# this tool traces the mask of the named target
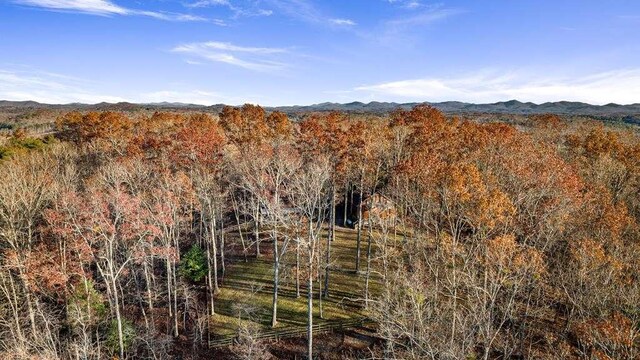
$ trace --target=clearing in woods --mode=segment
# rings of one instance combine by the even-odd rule
[[[252,248],[246,261],[242,253],[237,232],[226,233],[229,242],[234,244],[235,254],[226,258],[227,263],[225,273],[221,280],[220,290],[215,299],[215,314],[212,319],[210,331],[212,341],[233,338],[241,325],[256,329],[258,333],[273,333],[271,322],[273,287],[273,258],[271,250],[272,244],[269,239],[264,239],[260,246],[263,255],[257,259]],[[329,297],[324,297],[319,301],[319,290],[323,289],[323,283],[314,281],[314,325],[325,326],[332,324],[350,324],[367,317],[364,308],[364,296],[366,260],[367,232],[363,229],[361,241],[361,273],[356,275],[355,268],[357,230],[336,226],[336,237],[331,246],[331,263]],[[281,279],[279,288],[276,332],[289,333],[299,329],[300,336],[305,334],[307,322],[307,300],[306,275],[302,274],[300,278],[300,297],[296,298],[295,277],[295,243],[291,242],[284,259],[281,263]],[[380,290],[380,276],[372,272],[371,277],[370,291],[374,294]],[[325,228],[322,237],[322,244],[326,243],[327,232]],[[324,317],[320,318],[320,303]],[[321,258],[324,267],[325,254]],[[303,270],[306,264],[300,263]]]

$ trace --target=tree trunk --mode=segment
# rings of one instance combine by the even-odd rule
[[[295,282],[296,290],[296,298],[300,298],[300,240],[298,237],[296,240],[296,284]]]
[[[273,290],[272,317],[271,327],[275,327],[277,324],[277,305],[278,297],[279,275],[279,262],[278,245],[278,241],[276,231],[278,230],[274,229],[273,232],[273,238],[274,260],[274,267]]]
[[[172,278],[171,274],[172,270],[171,260],[168,255],[166,258],[167,278],[167,292],[168,300],[169,308],[168,306],[169,313],[169,317],[173,317],[172,302]]]
[[[319,317],[320,319],[324,319],[323,313],[323,309],[322,294],[321,284],[322,278],[321,280],[322,275],[320,271],[320,264],[318,264],[318,275],[317,279],[318,287],[318,299]]]
[[[371,218],[369,218],[368,227],[367,255],[367,265],[365,281],[365,308],[368,308],[369,302],[369,288],[371,268],[371,263],[372,233],[372,223]]]
[[[210,231],[211,229],[210,237],[212,253],[213,268],[214,292],[218,294],[219,288],[218,280],[217,257],[217,249],[216,228],[217,224],[216,223],[215,212],[212,215],[212,222],[210,225]]]
[[[256,207],[254,215],[254,222],[255,220],[254,229],[254,235],[256,246],[256,257],[260,257],[260,239],[259,234],[260,230],[260,212],[257,204]]]
[[[343,221],[342,226],[345,227],[347,226],[348,206],[348,189],[349,187],[347,182],[345,185],[344,202]]]
[[[135,286],[135,293],[138,304],[144,320],[147,333],[150,329],[149,321],[146,313],[145,308],[143,297],[141,294],[141,287],[140,282],[138,278],[139,275],[137,270],[134,270],[133,274],[133,278]],[[146,258],[143,262],[143,267],[145,275],[146,280]],[[147,288],[148,290],[148,285]]]
[[[177,283],[176,268],[176,264],[175,260],[173,261],[172,262],[172,271],[171,271],[173,278],[173,284],[174,288],[173,295],[174,317],[174,336],[177,337],[179,336],[178,321],[178,312],[177,305],[178,307],[177,298],[177,288],[178,284]],[[212,302],[213,304],[213,300],[212,298]],[[171,304],[168,305],[171,306]]]
[[[221,263],[221,267],[223,280],[224,282],[224,277],[226,269],[225,264],[225,235],[224,218],[222,214],[222,211],[220,211],[221,215],[220,222],[221,226],[220,237],[220,249]]]
[[[31,292],[27,285],[25,283],[24,285],[25,301],[27,305],[32,333],[32,337],[33,335],[35,337],[38,333],[36,329],[35,322],[35,311],[33,310],[33,306],[31,298]],[[25,277],[22,267],[19,268],[20,278],[22,279],[26,278]]]
[[[208,295],[210,302],[210,315],[214,315],[215,314],[214,303],[214,297],[213,278],[213,274],[211,266],[211,253],[210,246],[207,242],[206,250],[207,254],[208,271],[207,280],[207,284],[209,296]]]
[[[313,268],[312,259],[310,259],[308,269],[308,287],[307,291],[308,299],[308,326],[307,330],[308,340],[308,359],[313,359],[313,297],[313,283],[312,270]]]
[[[246,262],[248,261],[247,256],[247,249],[245,243],[241,225],[240,222],[238,212],[239,212],[236,200],[235,201],[235,196],[236,195],[232,194],[232,198],[233,210],[236,221],[238,228],[239,235],[241,242],[243,250],[244,261]]]
[[[331,243],[335,238],[335,186],[332,185],[332,193],[330,213],[330,223],[329,232],[327,238],[326,260],[325,267],[324,292],[323,290],[325,298],[329,296],[329,275],[330,271],[331,249]]]
[[[149,274],[148,265],[145,258],[144,265],[144,270],[147,294],[148,308],[150,311],[153,310],[153,303],[151,290],[152,288],[151,278]]]
[[[360,184],[359,194],[360,196],[358,208],[358,222],[357,231],[356,254],[356,272],[359,273],[360,271],[360,246],[361,242],[362,222],[362,207],[363,203],[364,173],[364,168],[361,173]]]
[[[118,334],[119,350],[120,358],[124,360],[124,344],[123,333],[122,320],[120,311],[119,306],[119,301],[117,285],[113,269],[110,269],[111,275],[112,284],[116,316]]]
[[[9,280],[12,294],[10,297],[7,293],[7,300],[10,302],[15,323],[17,336],[20,343],[20,345],[24,345],[25,341],[25,337],[22,331],[20,320],[20,314],[18,302],[18,298],[16,290],[16,287],[13,274],[8,270],[7,273]],[[13,298],[13,302],[11,298],[11,296]]]

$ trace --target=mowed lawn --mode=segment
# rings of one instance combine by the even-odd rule
[[[212,338],[228,336],[235,333],[241,323],[263,330],[271,329],[271,321],[273,294],[273,259],[271,250],[272,242],[266,238],[261,244],[262,256],[257,259],[251,251],[246,263],[243,256],[228,257],[225,274],[221,279],[221,288],[215,299],[215,312],[211,324]],[[313,285],[314,299],[314,324],[365,317],[364,299],[367,239],[366,231],[362,231],[360,275],[355,273],[356,244],[357,232],[353,229],[336,227],[336,237],[331,246],[331,263],[329,297],[322,298],[323,318],[320,318],[320,305],[318,289],[324,286],[316,280]],[[295,243],[290,242],[285,259],[281,262],[278,304],[278,328],[303,327],[307,325],[307,299],[306,274],[301,274],[300,283],[300,297],[296,298],[295,277]],[[370,290],[374,295],[380,288],[380,276],[372,272],[370,286]],[[228,233],[228,237],[231,242],[239,244],[238,233]],[[322,242],[326,243],[326,230]],[[325,258],[323,254],[322,267]],[[301,266],[304,270],[304,260]]]

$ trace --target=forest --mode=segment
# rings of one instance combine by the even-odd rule
[[[640,135],[636,127],[562,117],[554,114],[523,116],[516,122],[461,117],[424,105],[373,116],[334,112],[311,112],[291,119],[284,113],[249,104],[239,107],[225,106],[220,113],[161,111],[146,114],[111,111],[71,111],[58,117],[53,131],[43,136],[18,128],[0,142],[0,358],[7,359],[501,359],[638,359],[640,355]]]

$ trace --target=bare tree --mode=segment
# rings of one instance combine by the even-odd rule
[[[320,158],[306,164],[293,177],[290,191],[292,202],[303,218],[306,222],[306,242],[307,273],[307,290],[308,306],[307,310],[308,314],[307,322],[308,330],[308,358],[313,359],[313,281],[314,265],[318,264],[317,259],[321,239],[320,235],[325,212],[329,199],[329,191],[328,187],[330,179],[330,169],[329,162],[325,159]]]
[[[282,227],[287,227],[289,217],[285,198],[288,184],[292,175],[300,166],[299,156],[293,147],[285,144],[277,144],[273,146],[263,147],[261,155],[251,158],[244,157],[236,160],[235,164],[240,175],[240,185],[258,201],[263,218],[270,227],[273,246],[273,259],[274,275],[273,282],[272,327],[277,325],[277,309],[280,272],[280,263],[287,250],[291,237],[287,232],[280,231]]]

